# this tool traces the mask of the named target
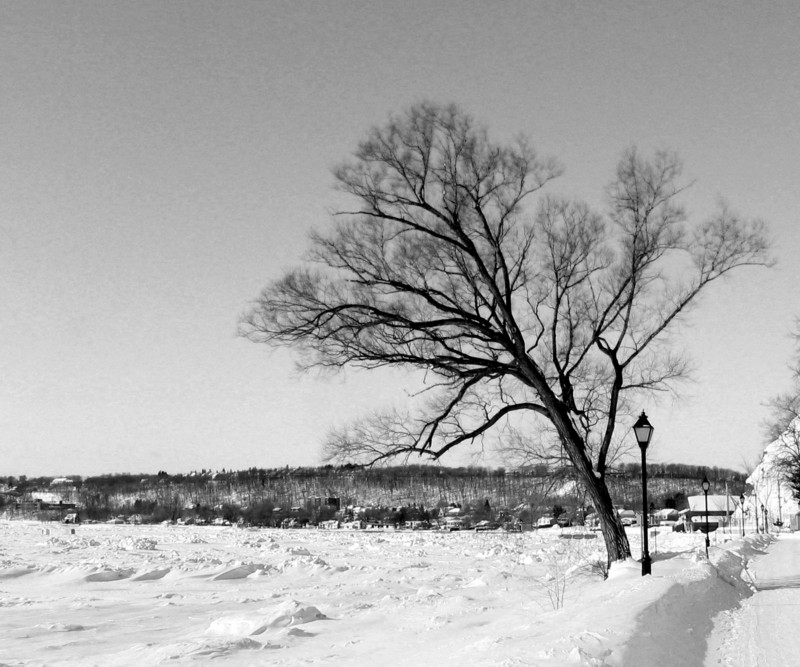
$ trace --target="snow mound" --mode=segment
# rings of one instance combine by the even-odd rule
[[[116,546],[120,549],[126,551],[144,550],[149,551],[155,550],[157,547],[157,540],[147,537],[126,537],[119,542]]]
[[[200,656],[207,658],[221,658],[242,650],[261,650],[265,647],[259,642],[246,637],[237,640],[220,642],[209,643],[188,653],[186,657]]]
[[[0,579],[13,579],[30,574],[36,571],[35,566],[26,566],[24,567],[13,567],[1,570],[0,571]]]
[[[208,660],[234,657],[239,651],[253,651],[278,647],[264,645],[257,641],[246,637],[234,639],[205,639],[198,642],[181,642],[160,647],[154,650],[143,650],[139,646],[114,656],[119,660],[113,664],[161,664],[167,662],[200,662],[204,663]],[[252,664],[249,660],[244,664]]]
[[[232,614],[213,620],[206,631],[206,635],[221,635],[250,636],[259,635],[271,629],[282,629],[329,618],[314,606],[305,606],[296,601],[292,600],[282,604],[269,615],[265,615],[262,610],[255,614]]]
[[[53,624],[40,625],[34,626],[37,628],[41,628],[53,632],[76,632],[85,631],[91,629],[79,624],[51,623]]]
[[[624,578],[640,576],[642,567],[641,563],[630,558],[626,560],[612,563],[608,572],[608,580],[612,580]]]
[[[328,617],[324,614],[315,606],[304,606],[300,603],[292,600],[280,605],[270,618],[268,625],[270,627],[285,627],[298,625],[308,623],[319,620],[326,620]]]
[[[211,578],[214,580],[220,580],[243,579],[253,574],[258,570],[263,568],[263,566],[250,564],[245,564],[227,569]]]
[[[84,579],[87,582],[105,582],[116,581],[129,578],[134,574],[134,570],[130,569],[104,569],[85,576]]]
[[[490,584],[482,577],[479,577],[467,583],[464,587],[467,588],[475,588],[486,587]]]
[[[313,571],[332,569],[323,558],[310,556],[300,556],[289,560],[283,563],[278,568],[283,572],[294,569],[307,569]]]
[[[416,594],[418,598],[432,598],[441,597],[441,593],[437,590],[433,588],[429,587],[420,587]]]
[[[172,570],[169,568],[161,568],[157,569],[151,569],[143,572],[132,577],[132,581],[151,581],[160,579],[167,575]]]

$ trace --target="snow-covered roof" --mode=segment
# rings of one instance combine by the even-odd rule
[[[708,495],[708,513],[728,512],[732,513],[738,506],[739,502],[731,496],[721,495]],[[695,512],[705,512],[706,507],[704,495],[688,497],[689,507],[690,511]]]

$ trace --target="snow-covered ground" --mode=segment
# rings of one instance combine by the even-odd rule
[[[772,541],[766,536],[712,536],[711,563],[705,560],[702,536],[661,530],[650,539],[654,576],[641,578],[638,561],[615,565],[606,581],[600,572],[604,557],[602,539],[568,539],[559,528],[519,534],[500,532],[388,532],[252,529],[175,526],[80,525],[0,522],[0,665],[149,665],[173,663],[304,665],[700,665],[713,654],[737,666],[729,634],[743,623],[739,603],[753,592],[748,563]],[[639,530],[629,532],[633,548],[638,556]]]
[[[784,534],[770,548],[766,555],[753,561],[749,569],[749,573],[757,587],[757,593],[743,600],[741,606],[721,614],[709,639],[708,666],[739,667],[779,667],[797,664],[800,651],[800,638],[797,631],[797,610],[800,605],[800,534]]]

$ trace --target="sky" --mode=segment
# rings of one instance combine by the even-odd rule
[[[770,222],[778,264],[770,270],[750,267],[713,286],[675,339],[695,360],[696,372],[677,394],[643,404],[656,430],[651,459],[743,469],[756,463],[764,446],[765,401],[789,387],[793,320],[800,315],[800,249],[798,167],[800,152],[800,88],[798,79],[800,12],[794,2],[406,2],[0,2],[0,475],[47,475],[317,465],[325,433],[375,407],[402,404],[417,386],[403,374],[350,372],[331,377],[297,373],[293,356],[236,337],[237,320],[265,285],[302,259],[308,230],[324,228],[337,201],[330,169],[349,156],[368,129],[421,99],[457,103],[483,123],[497,140],[525,134],[541,152],[559,157],[567,172],[548,190],[603,205],[603,191],[623,150],[669,148],[683,157],[688,190],[684,201],[694,219],[710,213],[721,196],[743,214]]]

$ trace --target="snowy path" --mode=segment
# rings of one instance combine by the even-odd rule
[[[798,664],[800,652],[800,635],[797,631],[797,622],[800,617],[800,534],[782,534],[765,555],[755,559],[748,569],[757,590],[752,596],[743,600],[740,607],[720,614],[709,638],[705,664],[708,667],[721,665],[725,667],[781,667]]]

